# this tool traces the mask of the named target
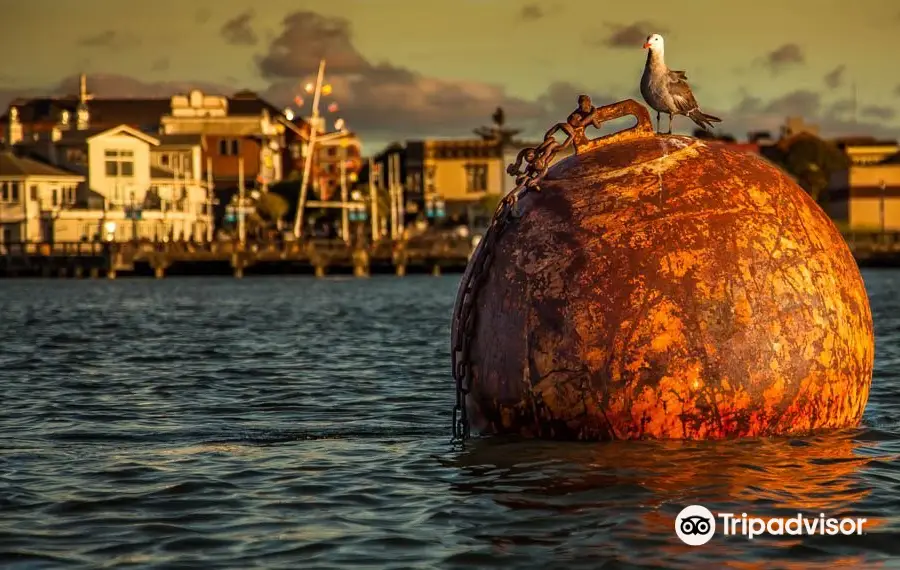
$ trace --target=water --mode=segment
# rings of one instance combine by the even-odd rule
[[[0,424],[0,565],[4,568],[556,568],[887,567],[900,558],[900,422],[900,342],[900,272],[866,271],[877,331],[875,383],[862,429],[809,439],[680,444],[676,443],[550,444],[481,439],[460,452],[448,446],[453,386],[449,373],[448,324],[459,276],[318,280],[298,278],[0,282],[0,368],[3,372]],[[686,504],[765,516],[813,514],[866,516],[870,521],[867,535],[714,539],[704,547],[682,545],[673,534],[674,516]]]

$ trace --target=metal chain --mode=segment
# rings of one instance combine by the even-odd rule
[[[494,255],[497,241],[507,227],[521,216],[518,206],[520,199],[530,191],[540,191],[538,184],[544,177],[559,151],[575,144],[583,133],[584,126],[593,119],[595,109],[591,104],[589,97],[582,95],[579,99],[579,108],[570,115],[566,123],[559,123],[546,132],[543,142],[539,146],[526,148],[520,151],[514,163],[508,166],[507,173],[516,177],[516,188],[501,200],[483,237],[477,246],[462,279],[454,308],[451,340],[452,346],[451,359],[452,373],[456,383],[456,402],[453,408],[453,443],[462,443],[470,437],[470,427],[465,399],[471,391],[472,381],[470,352],[474,334],[477,313],[474,309],[478,293],[488,273]],[[566,133],[566,140],[560,144],[554,136],[559,131]]]

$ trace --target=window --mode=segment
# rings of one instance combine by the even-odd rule
[[[159,164],[162,166],[168,166],[170,162],[170,158],[168,154],[161,154],[159,158]]]
[[[33,184],[30,188],[30,200],[35,201],[39,200],[38,199],[38,186],[34,185]]]
[[[238,156],[240,153],[240,145],[238,139],[219,139],[219,154],[222,156]]]
[[[467,189],[468,192],[482,192],[487,191],[487,165],[480,164],[478,165],[466,165]]]
[[[133,151],[121,150],[107,150],[105,153],[105,159],[106,175],[113,177],[132,177],[134,174],[134,160]]]
[[[0,202],[12,202],[14,203],[19,202],[20,196],[20,182],[0,182]]]
[[[51,204],[55,207],[59,205],[59,194],[57,189],[53,189],[52,192],[52,200]]]
[[[66,150],[66,160],[72,164],[81,165],[85,165],[85,154],[83,149],[77,148],[70,148]]]
[[[334,147],[329,147],[327,150],[327,156],[331,157],[335,157],[337,154],[337,149]]]

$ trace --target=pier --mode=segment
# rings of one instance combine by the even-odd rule
[[[311,239],[285,242],[221,241],[207,243],[134,241],[128,242],[31,243],[19,242],[0,244],[0,277],[115,278],[134,276],[148,276],[163,278],[169,275],[232,275],[237,278],[262,274],[305,274],[323,277],[330,275],[353,275],[357,277],[367,277],[373,274],[392,274],[396,275],[458,273],[464,270],[473,249],[471,238],[437,236],[351,245],[340,239]]]
[[[437,236],[404,240],[386,240],[362,244],[349,244],[339,239],[311,239],[289,242],[255,241],[221,241],[204,243],[184,242],[97,242],[45,243],[15,242],[0,244],[0,278],[27,277],[63,278],[115,278],[137,276],[163,278],[170,275],[230,275],[239,278],[249,275],[291,274],[324,277],[330,275],[352,275],[363,278],[375,274],[392,274],[397,275],[459,273],[463,271],[473,250],[471,238]],[[900,267],[900,232],[847,232],[843,235],[860,267]]]
[[[864,267],[900,267],[900,232],[846,232],[844,236],[859,266]]]

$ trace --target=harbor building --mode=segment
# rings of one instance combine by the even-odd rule
[[[869,232],[900,232],[900,144],[893,140],[881,140],[870,137],[854,137],[834,140],[836,144],[848,157],[848,167],[833,174],[830,181],[828,210],[831,217],[848,231]]]

